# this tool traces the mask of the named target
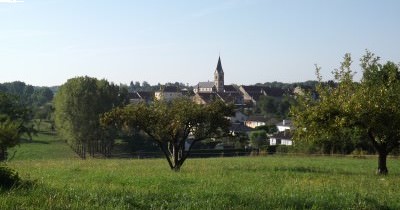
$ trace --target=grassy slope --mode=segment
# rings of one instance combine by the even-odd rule
[[[281,157],[277,156],[261,157],[190,159],[185,163],[181,172],[177,173],[170,171],[165,160],[158,159],[146,160],[138,160],[116,159],[110,160],[96,159],[82,160],[75,158],[66,145],[61,142],[52,140],[49,136],[45,145],[25,144],[18,148],[15,159],[8,163],[11,168],[15,168],[24,179],[36,180],[36,187],[25,189],[17,189],[0,193],[0,209],[133,209],[167,208],[172,209],[335,209],[400,209],[400,162],[396,159],[390,159],[388,163],[390,175],[385,177],[375,176],[373,172],[376,167],[376,158],[364,159],[321,157]],[[57,149],[57,152],[48,152],[49,148]],[[35,151],[42,151],[40,155],[34,156]],[[23,151],[30,151],[28,156]]]
[[[56,135],[51,133],[40,133],[36,136],[33,136],[32,141],[25,140],[22,144],[11,149],[9,151],[10,156],[14,156],[10,160],[31,160],[46,159],[46,160],[50,159],[55,160],[53,159],[58,159],[79,158],[70,148],[67,144]]]

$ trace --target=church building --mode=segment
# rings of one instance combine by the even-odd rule
[[[243,104],[243,97],[240,93],[237,88],[232,85],[224,85],[224,72],[222,66],[221,59],[219,56],[218,61],[216,68],[214,72],[214,81],[203,82],[199,82],[193,89],[195,94],[194,99],[195,102],[201,104],[206,104],[217,99],[223,101],[227,103],[232,103],[238,105]]]
[[[214,80],[213,82],[207,81],[209,82],[199,82],[197,86],[194,87],[194,92],[197,93],[207,93],[224,92],[225,87],[224,84],[224,72],[222,66],[220,57],[219,56],[217,66],[214,72]]]

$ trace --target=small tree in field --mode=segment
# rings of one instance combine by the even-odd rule
[[[350,141],[350,139],[345,139],[341,138],[344,130],[352,130],[365,134],[362,136],[367,136],[374,147],[379,156],[377,174],[388,174],[386,162],[387,156],[392,150],[400,145],[400,71],[399,66],[389,61],[383,65],[379,63],[379,58],[367,51],[366,55],[361,60],[361,66],[363,70],[363,79],[358,83],[353,81],[353,74],[350,68],[352,62],[349,54],[346,54],[340,69],[337,69],[333,72],[337,83],[333,84],[325,84],[321,82],[321,78],[319,74],[319,68],[317,68],[317,74],[320,82],[317,86],[318,99],[314,99],[310,94],[302,96],[298,96],[298,104],[291,111],[296,128],[295,137],[295,141],[308,140],[314,141],[318,140],[323,142],[324,136],[335,136],[339,138],[333,138],[342,141]]]
[[[29,110],[19,103],[17,98],[11,95],[0,92],[0,161],[6,160],[7,156],[7,149],[15,146],[19,143],[21,135],[24,133],[29,133],[26,125],[29,120]]]
[[[189,155],[192,148],[196,142],[210,138],[221,137],[228,134],[230,123],[226,117],[233,115],[233,107],[218,101],[208,105],[202,105],[196,104],[188,99],[183,98],[174,100],[170,102],[157,101],[149,105],[145,104],[131,105],[121,108],[117,108],[103,115],[100,122],[105,126],[116,126],[125,130],[132,130],[139,129],[144,132],[156,142],[168,161],[169,165],[172,170],[179,171],[182,165]],[[185,145],[189,137],[193,140],[189,147],[185,149]]]

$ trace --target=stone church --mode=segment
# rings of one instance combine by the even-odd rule
[[[219,56],[217,66],[214,72],[214,81],[203,82],[199,82],[193,89],[195,93],[194,100],[197,103],[201,104],[205,104],[217,99],[221,100],[227,103],[242,104],[243,102],[243,96],[241,95],[239,90],[232,85],[224,85],[224,72],[222,66],[221,59]]]

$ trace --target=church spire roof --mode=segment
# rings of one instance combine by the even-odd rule
[[[219,55],[218,63],[216,69],[217,72],[220,73],[222,72],[223,74],[223,71],[220,57]]]

